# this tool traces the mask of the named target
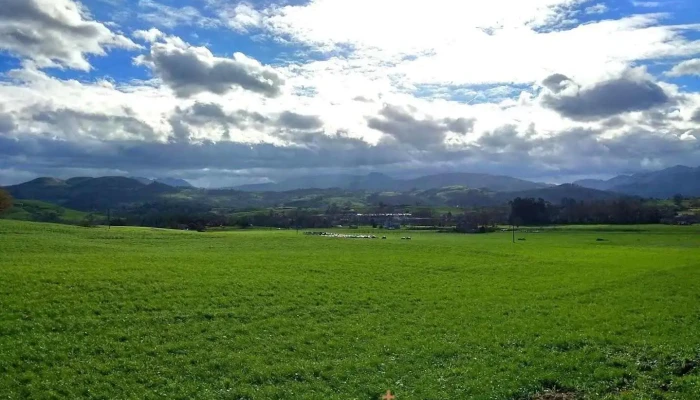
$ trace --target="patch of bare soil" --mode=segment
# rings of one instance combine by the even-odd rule
[[[547,390],[547,391],[537,394],[532,397],[532,400],[575,400],[576,398],[575,393],[569,392],[565,392],[553,391]]]

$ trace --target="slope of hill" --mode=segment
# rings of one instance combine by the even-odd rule
[[[80,223],[87,217],[88,213],[66,208],[49,203],[36,200],[31,200],[15,199],[13,207],[3,214],[0,217],[4,219],[45,222],[56,222],[74,224]]]
[[[700,196],[700,168],[693,168],[681,165],[658,171],[648,172],[629,175],[621,175],[609,180],[586,180],[576,181],[575,183],[581,186],[602,190],[607,190],[631,195],[635,195],[644,197],[669,198],[677,194],[681,194],[685,196]]]

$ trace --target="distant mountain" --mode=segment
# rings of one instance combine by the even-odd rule
[[[516,191],[545,188],[550,185],[528,181],[506,176],[466,173],[448,173],[431,175],[408,180],[396,179],[380,173],[373,173],[366,175],[328,175],[308,176],[287,180],[277,183],[270,183],[246,185],[235,187],[236,190],[260,192],[265,191],[287,191],[308,188],[337,188],[349,190],[359,190],[372,192],[381,191],[404,191],[437,189],[452,186],[462,186],[477,189],[484,189],[492,191]]]
[[[669,198],[677,194],[681,194],[685,196],[700,196],[700,168],[694,168],[681,165],[658,171],[640,173],[631,175],[621,175],[609,180],[582,180],[574,182],[575,184],[594,189],[605,190],[644,197],[663,198]]]
[[[156,182],[164,184],[173,187],[179,187],[192,188],[193,186],[187,181],[183,179],[166,177],[164,178],[157,178],[154,180],[146,178],[140,177],[129,177],[132,179],[139,181],[139,182],[147,185],[151,183]]]

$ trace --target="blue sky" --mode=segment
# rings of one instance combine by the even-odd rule
[[[644,1],[546,0],[432,1],[364,0],[260,1],[214,0],[10,0],[0,11],[0,185],[43,176],[112,175],[177,176],[203,186],[227,186],[313,173],[379,171],[399,176],[444,171],[488,172],[556,182],[588,176],[606,176],[684,164],[696,166],[700,157],[700,7],[694,0]]]

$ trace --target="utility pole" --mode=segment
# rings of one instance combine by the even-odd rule
[[[108,208],[107,213],[108,226],[108,230],[112,229],[111,228],[111,210],[112,209]]]

